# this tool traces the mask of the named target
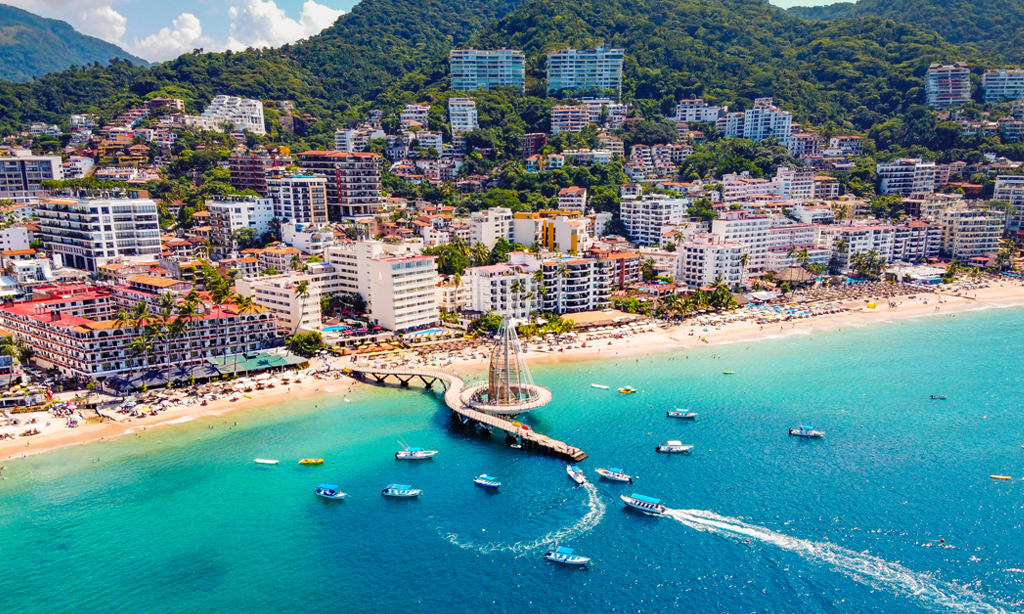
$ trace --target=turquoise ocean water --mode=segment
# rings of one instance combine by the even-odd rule
[[[6,463],[0,488],[0,613],[409,612],[799,612],[1014,612],[1024,609],[1024,425],[1021,366],[1024,362],[1024,310],[1001,310],[899,322],[757,343],[708,347],[678,354],[535,367],[535,380],[553,389],[555,402],[526,419],[540,431],[580,446],[591,456],[581,464],[594,486],[577,488],[566,477],[563,462],[510,449],[499,432],[487,440],[452,428],[438,396],[417,390],[363,387],[344,400],[336,396],[216,417]],[[617,495],[633,492],[659,497],[673,510],[667,518],[651,518],[624,510]],[[558,567],[540,558],[556,541],[595,559],[587,570]],[[441,452],[432,462],[394,461],[397,437]],[[378,491],[389,482],[409,483],[426,492],[419,500],[384,499]],[[596,481],[595,467],[620,466],[639,477],[633,486]],[[653,447],[671,438],[697,446],[690,457],[656,455]],[[338,483],[351,497],[343,502],[322,501],[311,492],[319,482]],[[797,441],[786,429],[806,422],[828,432],[823,441]],[[473,486],[472,477],[486,471],[505,483],[497,494]],[[663,412],[675,406],[699,412],[697,423],[667,419]],[[300,467],[296,461],[309,455],[327,459],[322,467]],[[254,465],[256,457],[282,459],[276,467]],[[613,388],[629,384],[643,392],[620,396]],[[993,481],[989,474],[1013,475],[1013,482]],[[948,394],[947,401],[929,401],[929,394]]]

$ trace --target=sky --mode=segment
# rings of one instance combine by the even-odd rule
[[[151,0],[2,0],[6,4],[13,5],[39,15],[68,22],[80,32],[114,43],[132,54],[152,62],[167,60],[200,47],[208,51],[243,50],[249,47],[276,47],[315,35],[332,24],[355,4],[358,0],[163,0],[158,2]],[[769,0],[774,4],[784,7],[829,4],[836,0]]]

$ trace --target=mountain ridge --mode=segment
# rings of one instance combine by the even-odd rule
[[[104,64],[113,58],[127,60],[142,66],[149,66],[148,62],[130,54],[117,46],[97,38],[82,34],[64,21],[44,18],[16,7],[0,4],[0,79],[12,81],[26,81],[49,73],[61,71],[76,65],[83,66],[98,62]]]

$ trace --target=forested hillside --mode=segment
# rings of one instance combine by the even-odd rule
[[[795,7],[789,10],[794,15],[807,19],[831,20],[851,17],[876,16],[902,23],[911,23],[936,32],[950,42],[958,44],[973,44],[983,51],[999,54],[1007,61],[1018,62],[1024,60],[1024,48],[1021,44],[1021,33],[1024,28],[1024,0],[861,0],[855,3],[844,3],[815,7]]]
[[[148,63],[129,54],[120,48],[99,39],[81,34],[65,22],[41,17],[20,9],[0,4],[0,80],[23,81],[77,65],[82,66],[98,62],[104,63],[113,58],[127,59],[144,66]]]

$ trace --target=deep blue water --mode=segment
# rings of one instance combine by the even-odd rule
[[[575,487],[566,477],[562,461],[510,449],[499,432],[486,440],[452,429],[439,397],[419,390],[361,387],[346,404],[339,395],[238,413],[8,462],[0,488],[0,613],[306,612],[654,612],[1015,612],[1024,605],[1024,424],[1021,398],[1024,310],[1002,310],[884,324],[823,334],[648,357],[535,367],[534,379],[554,390],[555,402],[527,418],[538,430],[583,448],[591,457],[581,463],[594,487]],[[660,497],[674,512],[655,519],[625,510],[617,495],[633,492]],[[540,558],[556,541],[594,559],[586,571],[559,567]],[[398,438],[442,453],[422,464],[394,461]],[[426,492],[419,500],[385,500],[378,491],[389,482],[409,483]],[[620,466],[639,477],[633,486],[596,481],[595,467]],[[653,447],[671,438],[697,446],[690,457],[656,455]],[[338,483],[351,497],[343,502],[322,501],[311,493],[319,482]],[[792,439],[786,429],[807,422],[828,433],[821,442]],[[472,477],[485,472],[502,479],[497,494],[473,486]],[[699,412],[696,424],[664,417],[674,405]],[[324,467],[298,467],[299,457],[325,457]],[[281,458],[279,466],[255,466],[255,457]],[[628,383],[643,392],[622,396],[613,389]],[[1011,482],[990,480],[990,473],[1014,476]],[[929,401],[929,394],[948,394],[947,401]]]

